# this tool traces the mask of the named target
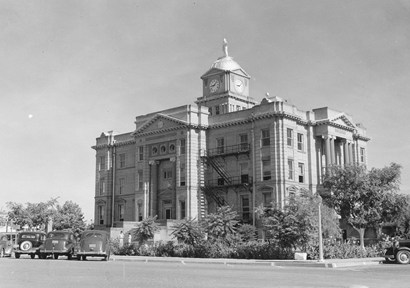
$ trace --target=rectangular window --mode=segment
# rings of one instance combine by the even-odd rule
[[[248,163],[241,163],[239,164],[241,180],[241,184],[245,184],[250,182],[249,181]]]
[[[270,144],[270,133],[269,129],[262,129],[261,132],[261,145],[262,147],[267,146],[271,145]]]
[[[220,108],[218,104],[216,107],[215,105],[215,114],[218,115],[220,114]]]
[[[222,178],[218,178],[217,181],[217,185],[220,186],[224,186],[224,179]]]
[[[137,206],[138,204],[138,221],[142,221],[143,220],[142,211],[142,203],[138,203]]]
[[[144,148],[145,147],[141,146],[139,148],[139,161],[142,161],[144,158]]]
[[[185,139],[181,139],[180,142],[180,154],[185,154],[186,152],[186,143]]]
[[[102,225],[104,224],[104,206],[98,206],[98,214],[99,224]]]
[[[239,135],[240,145],[240,149],[241,151],[245,151],[249,149],[248,140],[248,135],[246,134],[241,134]]]
[[[288,159],[288,178],[289,180],[293,180],[294,178],[294,167],[293,163],[294,163],[292,159]]]
[[[185,219],[186,217],[186,210],[185,201],[180,201],[180,219]]]
[[[299,179],[298,178],[299,183],[304,183],[304,163],[298,163],[298,167]]]
[[[241,110],[241,106],[237,105],[236,106],[236,110],[239,111]]]
[[[143,188],[143,171],[141,170],[139,170],[137,176],[138,174],[138,185],[137,190],[142,190]]]
[[[250,220],[250,202],[249,195],[244,195],[242,196],[241,197],[241,202],[242,218],[244,222],[249,222]]]
[[[212,107],[209,107],[208,110],[210,116],[212,116]]]
[[[217,153],[219,154],[223,154],[224,152],[224,138],[218,138],[216,139],[217,143]]]
[[[270,180],[271,178],[271,161],[269,155],[268,157],[264,157],[262,158],[262,162],[263,180]]]
[[[120,204],[118,205],[119,221],[124,221],[125,208],[124,204]]]
[[[126,163],[125,160],[126,162],[125,158],[126,160],[126,155],[123,153],[119,155],[119,168],[124,168]]]
[[[106,163],[105,156],[100,156],[99,166],[99,170],[101,171],[105,170],[106,165],[105,165]]]
[[[287,144],[289,147],[293,147],[293,130],[289,128],[287,128]]]
[[[263,193],[263,206],[266,207],[272,207],[272,199],[271,195],[272,197],[271,193]]]
[[[99,183],[99,187],[100,195],[104,195],[106,191],[105,178],[101,178]]]
[[[120,178],[119,181],[119,194],[123,194],[124,193],[125,185],[125,178]]]
[[[171,179],[172,177],[172,169],[164,169],[163,172],[164,179]]]
[[[186,186],[186,180],[185,169],[185,165],[186,164],[182,163],[180,165],[180,186]]]
[[[360,159],[361,163],[364,163],[365,161],[365,148],[360,148]]]
[[[300,133],[298,133],[297,136],[297,147],[298,151],[304,151],[304,135]]]

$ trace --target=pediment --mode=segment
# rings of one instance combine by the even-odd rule
[[[354,128],[355,126],[353,122],[343,113],[342,113],[336,117],[332,119],[330,119],[330,122],[337,125],[350,127]]]
[[[167,115],[161,114],[157,114],[154,116],[136,129],[132,134],[135,135],[135,134],[146,133],[163,131],[175,129],[186,126],[187,122]]]

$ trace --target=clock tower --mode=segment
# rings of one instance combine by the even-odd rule
[[[250,77],[241,66],[230,57],[228,53],[228,42],[224,38],[223,49],[224,55],[216,60],[205,74],[201,76],[203,83],[203,96],[198,98],[196,102],[199,105],[208,107],[211,115],[216,115],[223,114],[250,108],[257,104],[255,100],[249,97],[249,91]]]

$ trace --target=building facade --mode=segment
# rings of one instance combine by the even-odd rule
[[[309,190],[315,193],[321,186],[321,180],[327,165],[367,164],[367,139],[365,127],[355,123],[350,115],[327,107],[304,111],[278,97],[266,97],[259,102],[250,97],[250,77],[241,66],[228,55],[228,49],[226,41],[223,46],[224,55],[216,60],[202,77],[203,93],[194,104],[176,107],[139,116],[135,120],[135,130],[124,134],[102,133],[93,148],[96,152],[95,227],[124,227],[124,223],[140,221],[149,216],[157,216],[161,221],[201,218],[214,211],[220,206],[229,205],[238,212],[244,223],[255,224],[254,208],[261,205],[268,206],[274,203],[282,208],[288,196],[301,190]]]

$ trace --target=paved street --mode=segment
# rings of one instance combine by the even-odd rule
[[[2,288],[17,287],[71,287],[194,287],[286,287],[410,287],[410,266],[387,264],[332,269],[301,267],[283,267],[248,265],[196,264],[169,263],[165,262],[141,262],[101,261],[97,258],[86,261],[68,261],[63,258],[56,260],[41,260],[24,257],[20,259],[8,258],[0,258],[0,275]]]

